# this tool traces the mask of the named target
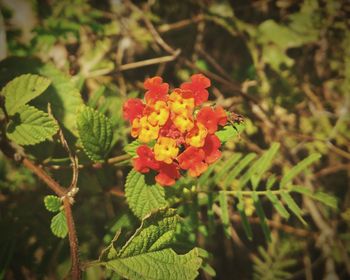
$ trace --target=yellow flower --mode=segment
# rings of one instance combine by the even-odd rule
[[[193,110],[195,105],[194,98],[183,98],[179,92],[175,91],[171,93],[169,97],[168,103],[171,110],[173,112],[176,114],[182,114],[187,113],[192,114]]]
[[[140,142],[147,143],[151,141],[151,140],[155,140],[158,136],[159,132],[159,126],[152,126],[148,121],[146,116],[143,116],[141,119],[137,118],[133,120],[132,126],[131,135],[136,138],[137,136],[140,141]]]
[[[148,111],[149,109],[148,119],[149,123],[154,126],[158,125],[161,126],[165,124],[169,117],[169,109],[165,101],[157,101],[156,103],[147,109]]]
[[[184,133],[192,129],[194,126],[193,120],[191,116],[185,113],[182,114],[174,115],[173,114],[172,119],[174,124],[178,130],[182,133]]]
[[[205,126],[200,123],[197,123],[195,127],[191,129],[187,135],[185,140],[188,145],[198,148],[203,147],[204,143],[205,143],[205,139],[208,133],[206,128],[205,127]]]
[[[176,144],[176,140],[172,138],[166,137],[160,137],[154,147],[154,151],[155,157],[156,160],[165,162],[165,163],[169,164],[173,162],[173,159],[175,159],[179,151],[179,149]]]

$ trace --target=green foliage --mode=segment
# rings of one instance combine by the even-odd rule
[[[182,255],[178,254],[171,249],[171,242],[174,236],[177,223],[179,219],[174,209],[163,209],[149,215],[144,218],[140,227],[128,241],[123,245],[118,244],[118,233],[112,242],[102,253],[100,259],[100,264],[106,266],[106,268],[113,270],[121,276],[128,279],[172,279],[176,280],[185,279],[195,279],[198,274],[198,270],[201,264],[201,260],[197,249],[194,249],[187,253]]]
[[[47,210],[54,213],[59,211],[62,204],[60,198],[56,197],[58,196],[51,195],[47,195],[49,196],[45,196],[44,200],[44,204]]]
[[[50,116],[46,113],[32,106],[24,105],[19,108],[19,112],[14,115],[8,125],[7,130],[7,135],[9,139],[15,142],[20,145],[32,145],[37,144],[50,138],[57,132],[58,128],[56,121]]]
[[[126,180],[125,187],[125,193],[128,204],[133,213],[140,219],[144,218],[148,214],[157,209],[167,206],[167,202],[165,198],[164,188],[153,182],[149,175],[142,174],[133,169],[129,173]]]
[[[81,108],[77,117],[77,125],[80,139],[85,152],[91,160],[96,161],[103,161],[109,151],[112,139],[112,130],[110,121],[107,117],[91,108],[86,106]]]
[[[21,111],[21,107],[26,104],[30,101],[44,92],[48,87],[51,83],[49,79],[37,75],[25,74],[27,75],[22,75],[16,78],[11,81],[2,89],[2,93],[5,97],[5,106],[7,113],[11,116],[16,113]]]
[[[124,149],[124,151],[132,157],[136,157],[137,154],[136,153],[137,148],[142,144],[137,140],[135,140],[125,146]]]
[[[215,135],[219,138],[222,143],[226,143],[228,141],[236,138],[245,128],[245,127],[244,123],[234,123],[236,124],[231,124],[227,125],[221,129],[216,132]]]
[[[65,213],[61,211],[52,218],[50,227],[53,234],[58,237],[61,238],[65,238],[68,232],[68,230],[66,218]]]

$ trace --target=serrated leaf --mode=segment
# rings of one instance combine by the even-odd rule
[[[13,116],[7,127],[7,135],[9,139],[15,142],[20,145],[32,145],[37,144],[46,140],[52,137],[58,130],[58,126],[55,120],[46,113],[35,108],[34,106],[25,105],[20,108],[20,112]]]
[[[48,211],[53,212],[57,212],[59,211],[62,204],[60,198],[56,197],[58,196],[51,195],[47,195],[49,196],[45,196],[44,201],[45,206]]]
[[[290,215],[283,205],[279,200],[277,196],[269,190],[268,190],[266,194],[269,200],[270,200],[274,207],[283,218],[288,219]]]
[[[149,279],[160,280],[167,279],[171,280],[194,279],[198,274],[198,270],[201,264],[201,260],[197,249],[192,250],[186,254],[180,255],[174,252],[170,247],[176,229],[176,225],[179,219],[174,209],[162,209],[144,218],[140,227],[135,233],[125,244],[120,250],[116,246],[118,240],[114,240],[110,246],[103,252],[100,258],[100,264],[114,271],[126,279]]]
[[[290,195],[289,193],[285,192],[281,192],[281,196],[284,202],[286,203],[288,207],[297,217],[304,225],[307,225],[306,221],[304,220],[302,216],[302,212],[298,205],[296,204],[294,200]]]
[[[112,139],[112,131],[111,124],[108,118],[99,112],[87,106],[83,106],[80,111],[77,117],[77,124],[79,136],[83,147],[85,152],[91,160],[96,161],[103,161],[108,152],[109,151]]]
[[[257,215],[258,215],[260,222],[261,227],[263,231],[265,239],[269,242],[271,242],[271,233],[269,228],[267,224],[267,220],[264,212],[260,201],[258,196],[255,191],[252,194],[252,199],[253,199]]]
[[[79,92],[79,91],[71,80],[71,77],[58,70],[52,63],[43,63],[37,59],[29,57],[10,57],[0,61],[0,86],[3,85],[12,79],[22,74],[31,73],[40,75],[49,78],[52,82],[45,92],[30,102],[33,105],[42,110],[46,111],[49,102],[51,105],[52,114],[62,127],[65,128],[74,135],[77,136],[76,121],[77,109],[84,104]],[[73,141],[72,137],[66,134],[67,141]]]
[[[52,233],[56,236],[60,238],[64,238],[67,234],[68,233],[68,229],[67,225],[66,218],[65,214],[62,212],[60,212],[52,218],[51,222],[51,226],[50,226]]]
[[[21,107],[42,93],[47,89],[51,82],[49,79],[36,75],[30,74],[26,74],[18,77],[12,80],[3,88],[2,92],[5,97],[5,106],[7,113],[11,116],[20,110]]]
[[[241,192],[237,192],[237,197],[239,201],[237,207],[238,210],[241,217],[243,229],[244,229],[245,233],[249,240],[253,240],[253,236],[251,226],[245,213],[244,201]]]
[[[148,183],[148,179],[145,174],[142,174],[133,169],[129,173],[126,180],[125,189],[125,193],[128,204],[130,208],[137,217],[141,219],[154,210],[167,206],[167,202],[165,199],[165,195],[163,187],[153,183]]]
[[[321,155],[317,153],[314,153],[304,159],[296,165],[283,176],[280,184],[281,188],[283,187],[301,172],[307,168],[310,165],[321,157]]]
[[[124,149],[124,151],[132,157],[136,157],[137,153],[136,152],[137,148],[142,144],[137,140],[135,140],[125,146]]]
[[[330,195],[326,193],[317,191],[318,192],[313,192],[313,191],[307,188],[300,186],[293,186],[292,185],[291,190],[299,193],[304,194],[314,199],[319,201],[328,206],[336,209],[337,207],[337,201],[336,197]]]
[[[237,123],[233,124],[227,125],[215,133],[221,142],[221,143],[225,143],[230,140],[235,138],[243,131],[245,127],[244,123]]]

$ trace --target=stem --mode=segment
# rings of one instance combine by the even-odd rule
[[[78,250],[78,241],[75,228],[75,225],[72,213],[71,206],[70,202],[68,197],[65,197],[63,201],[64,209],[66,217],[68,229],[68,234],[69,240],[70,250],[72,265],[71,271],[72,277],[73,280],[77,280],[81,279],[81,273],[79,257]]]
[[[127,160],[128,160],[132,157],[128,154],[124,154],[124,155],[117,156],[112,158],[109,158],[107,161],[108,164],[114,164]]]

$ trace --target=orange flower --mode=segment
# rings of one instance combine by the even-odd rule
[[[209,107],[204,107],[198,112],[197,117],[197,121],[205,126],[210,134],[212,134],[216,132],[218,128],[218,124],[223,125],[225,125],[227,121],[227,116],[225,112],[222,107],[218,107],[214,110],[213,108]]]
[[[163,186],[170,186],[175,184],[177,178],[178,179],[180,176],[179,169],[178,165],[174,163],[168,164],[164,163],[160,163],[159,172],[159,173],[155,178],[156,182]]]
[[[208,100],[209,92],[205,89],[209,87],[210,87],[211,83],[209,79],[203,75],[201,74],[196,74],[191,76],[191,82],[186,82],[181,85],[181,89],[188,90],[192,91],[195,101],[195,105],[197,106]]]
[[[136,98],[131,98],[126,101],[123,106],[123,115],[124,119],[128,120],[132,123],[135,118],[139,118],[142,116],[143,112],[145,106],[140,99]]]
[[[204,144],[203,148],[202,148],[205,154],[205,162],[209,164],[213,163],[214,162],[221,157],[221,153],[219,149],[221,145],[221,143],[218,137],[214,134],[211,135],[208,135],[205,140],[205,144]]]
[[[147,143],[158,138],[159,130],[159,126],[152,126],[148,121],[146,116],[144,116],[140,119],[137,118],[133,120],[132,126],[131,135],[136,138],[136,137],[143,143]]]
[[[203,146],[208,132],[204,125],[203,125],[200,123],[196,123],[196,125],[187,133],[186,138],[185,140],[188,145],[199,148]]]
[[[183,153],[179,155],[177,159],[181,168],[189,171],[189,175],[193,177],[196,177],[205,172],[208,166],[204,161],[205,157],[205,152],[201,149],[196,148],[191,146],[189,146]]]
[[[147,146],[146,145],[142,145],[137,148],[137,152],[138,158],[133,159],[133,165],[135,169],[139,172],[144,173],[146,173],[150,171],[150,169],[157,170],[159,169],[159,164],[155,159],[153,151]]]
[[[144,83],[144,88],[148,90],[145,94],[145,97],[146,103],[150,103],[158,101],[158,100],[167,101],[169,87],[168,83],[163,83],[163,79],[158,76],[154,76],[156,77],[146,79]]]

